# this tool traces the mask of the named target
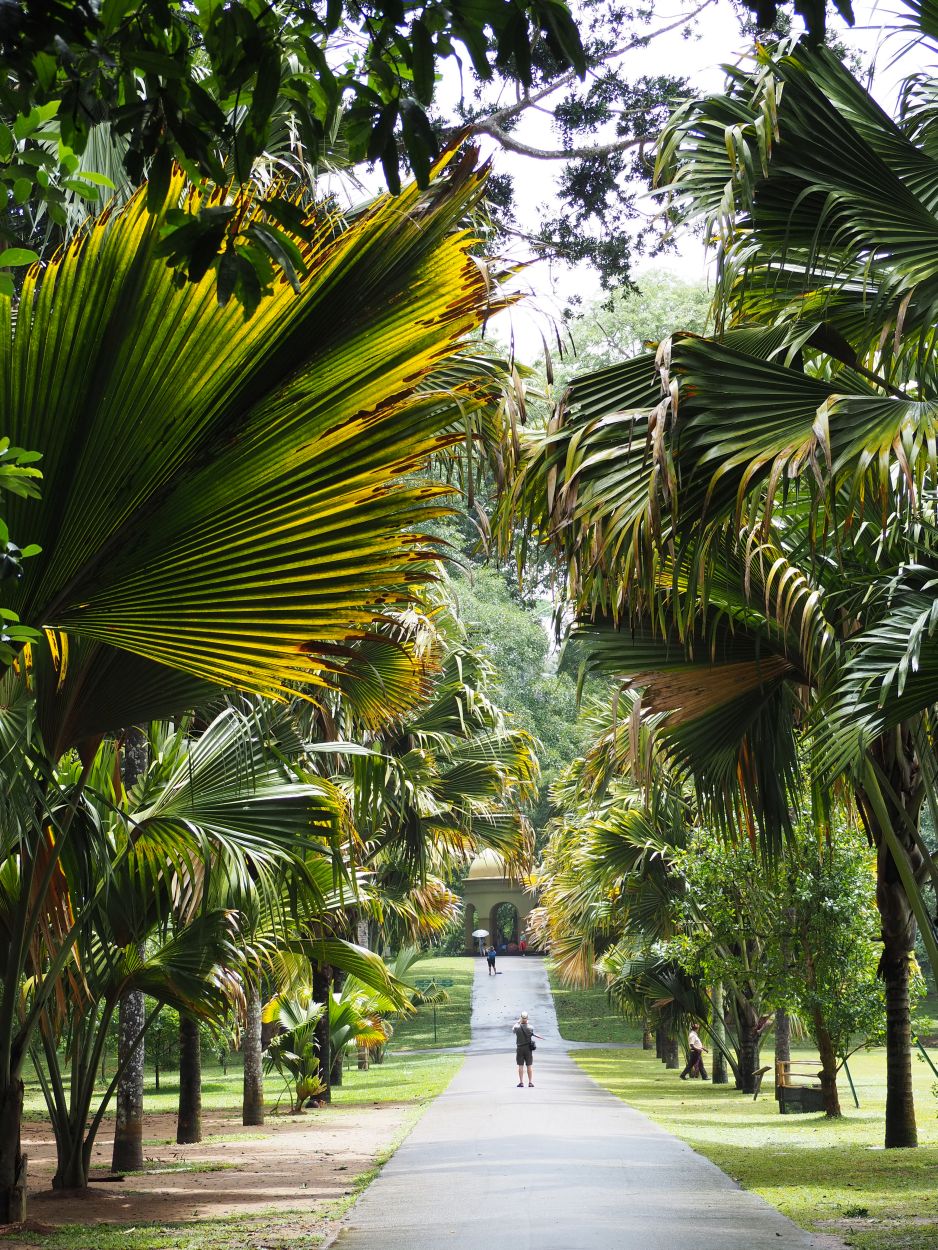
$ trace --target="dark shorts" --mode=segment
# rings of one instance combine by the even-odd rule
[[[516,1047],[516,1064],[519,1066],[525,1065],[529,1066],[533,1064],[533,1053],[530,1045],[525,1045]]]

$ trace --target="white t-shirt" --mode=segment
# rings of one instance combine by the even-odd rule
[[[703,1050],[703,1044],[696,1030],[691,1029],[688,1038],[690,1049]]]

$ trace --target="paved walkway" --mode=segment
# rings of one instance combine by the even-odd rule
[[[803,1232],[756,1196],[741,1190],[719,1169],[588,1079],[565,1053],[542,960],[513,958],[499,961],[500,975],[488,978],[483,961],[478,961],[473,995],[472,1040],[463,1067],[352,1210],[348,1227],[339,1234],[335,1250],[589,1250],[808,1250],[832,1242]],[[535,1089],[517,1089],[511,1025],[521,1010],[527,1010],[536,1032],[544,1036],[535,1054]]]

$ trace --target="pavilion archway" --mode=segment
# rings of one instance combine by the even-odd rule
[[[501,856],[493,850],[484,850],[471,864],[464,886],[465,947],[467,953],[475,952],[478,945],[471,937],[473,930],[486,927],[499,952],[506,953],[509,947],[516,949],[521,935],[527,936],[527,919],[537,901],[519,880],[510,875]]]

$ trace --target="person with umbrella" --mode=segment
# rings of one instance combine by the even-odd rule
[[[479,945],[479,954],[484,957],[486,953],[485,943],[484,940],[488,935],[488,931],[483,929],[478,929],[472,932],[473,939],[477,940]]]

